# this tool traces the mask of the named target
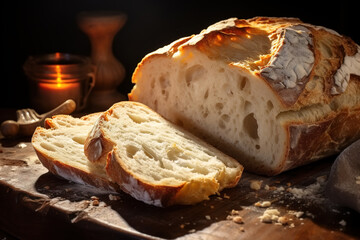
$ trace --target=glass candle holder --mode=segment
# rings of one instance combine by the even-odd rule
[[[70,98],[76,102],[76,111],[81,111],[86,105],[87,99],[91,91],[95,84],[94,71],[90,58],[82,56],[65,53],[54,53],[37,56],[30,56],[26,61],[24,65],[24,70],[29,80],[30,86],[30,97],[33,108],[39,111],[44,112],[50,111]]]

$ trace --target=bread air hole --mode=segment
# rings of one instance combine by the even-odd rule
[[[239,76],[237,84],[238,89],[241,90],[241,91],[245,89],[245,88],[248,84],[248,78],[243,76]]]
[[[165,100],[167,100],[169,95],[168,91],[167,91],[163,89],[161,92],[161,93],[164,97]]]
[[[224,106],[223,103],[216,103],[215,106],[216,110],[220,111],[221,112]]]
[[[186,85],[189,87],[191,83],[197,80],[200,80],[206,72],[205,68],[201,65],[197,64],[187,69],[185,73],[185,77]]]
[[[127,114],[132,121],[138,124],[142,123],[147,121],[147,120],[137,115],[134,115],[129,113]]]
[[[204,95],[204,99],[206,100],[208,98],[209,94],[209,90],[207,89]]]
[[[244,119],[243,122],[244,132],[251,138],[256,140],[259,138],[258,133],[258,124],[256,118],[255,118],[253,113],[249,113]]]
[[[161,88],[164,89],[168,88],[170,85],[170,81],[168,79],[167,73],[166,75],[161,75],[159,79],[160,85]]]
[[[49,151],[55,152],[56,150],[54,147],[46,142],[42,142],[40,145],[41,147]]]
[[[271,103],[273,102],[269,100],[268,102],[267,100],[267,110],[270,112],[274,107],[273,103]]]
[[[127,145],[126,147],[126,151],[127,157],[132,158],[133,158],[133,156],[137,153],[139,149],[136,147],[132,145]]]
[[[54,142],[53,144],[60,148],[64,148],[64,144],[63,144],[60,142]]]
[[[78,143],[79,144],[84,145],[86,138],[87,137],[81,136],[75,136],[71,139],[74,141]]]
[[[206,107],[202,112],[203,119],[204,118],[205,118],[209,115],[209,111]]]

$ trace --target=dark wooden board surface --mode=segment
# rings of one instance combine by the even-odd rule
[[[165,208],[150,206],[138,201],[123,193],[111,194],[119,200],[110,200],[110,193],[73,183],[50,174],[40,163],[28,139],[15,140],[9,141],[2,138],[0,150],[0,228],[12,236],[27,239],[64,239],[70,236],[79,239],[131,239],[220,239],[360,239],[360,214],[350,209],[339,207],[324,196],[324,186],[326,182],[318,181],[328,175],[334,157],[330,158],[272,177],[258,176],[245,172],[238,185],[234,188],[225,190],[217,196],[212,196],[210,200],[191,206],[176,206]],[[271,201],[271,207],[278,210],[281,216],[285,216],[289,219],[287,225],[261,222],[259,218],[267,208],[253,206],[257,201]],[[242,225],[227,218],[233,210],[238,210],[237,216],[241,216],[243,220]],[[262,181],[260,190],[251,189],[250,184],[253,180]],[[308,194],[301,197],[293,193],[294,189]],[[294,216],[293,212],[305,212],[301,217]]]

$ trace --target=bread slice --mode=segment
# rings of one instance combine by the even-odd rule
[[[225,188],[236,186],[241,176],[243,168],[237,161],[221,152],[203,141],[166,120],[145,105],[134,102],[121,102],[114,105],[100,116],[86,140],[84,149],[86,155],[90,161],[106,164],[106,171],[113,181],[119,184],[120,188],[135,198],[149,204],[160,206],[167,206],[175,204],[193,204],[209,198],[210,195],[215,194]]]
[[[350,39],[324,27],[311,25],[294,18],[275,18],[259,17],[251,19],[241,19],[231,18],[212,25],[198,34],[180,39],[144,57],[133,74],[132,81],[136,84],[129,95],[130,100],[141,102],[150,107],[167,119],[194,133],[241,162],[245,169],[259,174],[274,175],[293,168],[339,152],[360,137],[360,47]]]
[[[57,115],[45,120],[45,128],[39,127],[36,129],[32,137],[32,144],[41,163],[52,173],[66,179],[77,183],[95,186],[106,190],[115,191],[119,189],[117,185],[111,181],[102,165],[89,162],[84,154],[83,148],[85,140],[95,121],[100,115],[100,113],[95,113],[79,118],[75,118],[69,115]]]

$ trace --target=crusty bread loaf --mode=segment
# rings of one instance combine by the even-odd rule
[[[305,23],[293,18],[272,18],[261,17],[245,20],[233,18],[216,23],[199,34],[180,39],[146,56],[138,65],[131,80],[136,84],[129,95],[130,100],[141,102],[147,105],[169,120],[191,131],[240,161],[248,171],[269,175],[273,175],[338,152],[351,143],[360,138],[360,47],[350,39],[326,28]]]
[[[84,154],[83,148],[85,140],[95,121],[99,117],[100,113],[95,113],[79,118],[75,118],[69,115],[59,115],[45,119],[45,127],[47,128],[38,127],[35,131],[32,138],[32,144],[41,162],[48,170],[54,174],[75,182],[94,186],[113,191],[119,189],[115,183],[113,183],[106,173],[104,166],[102,165],[89,162]]]
[[[220,191],[224,188],[236,186],[241,176],[243,168],[236,160],[226,155],[203,141],[166,120],[145,105],[134,102],[121,102],[114,105],[101,115],[90,132],[84,146],[85,154],[91,162],[107,163],[106,170],[113,181],[119,184],[120,188],[137,199],[158,206],[167,206],[175,204],[193,204],[199,202]]]

